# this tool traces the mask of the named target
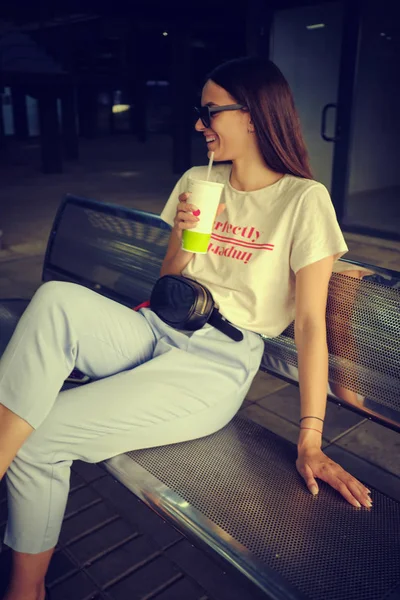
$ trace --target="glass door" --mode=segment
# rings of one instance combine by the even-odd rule
[[[346,229],[393,238],[400,239],[400,44],[400,21],[398,17],[398,8],[390,0],[365,0],[362,8],[358,60],[358,65],[354,85],[355,90],[352,117],[352,132],[349,159],[349,178],[346,193],[343,223]]]
[[[314,178],[324,183],[331,193],[342,229],[376,236],[400,239],[400,93],[400,22],[397,16],[397,9],[391,0],[365,0],[356,11],[356,3],[333,2],[275,10],[272,21],[270,43],[270,57],[279,66],[292,88],[310,158]]]
[[[343,10],[341,2],[275,10],[273,18],[270,41],[270,57],[282,71],[293,91],[296,107],[299,113],[303,133],[309,153],[312,172],[315,179],[321,182],[331,191],[336,121],[336,105],[339,84]]]

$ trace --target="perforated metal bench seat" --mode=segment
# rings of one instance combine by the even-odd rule
[[[296,447],[256,424],[238,416],[227,427],[211,436],[190,442],[129,453],[106,461],[105,468],[156,511],[189,536],[211,547],[259,586],[271,598],[307,598],[311,600],[392,600],[400,597],[400,503],[374,489],[374,508],[355,510],[327,485],[321,483],[319,496],[312,498],[295,469]],[[329,398],[396,430],[400,430],[400,279],[398,273],[341,260],[342,273],[333,274],[330,282],[327,315],[329,355]],[[48,244],[43,271],[43,281],[54,279],[81,283],[128,306],[133,306],[148,298],[164,257],[170,228],[155,215],[84,199],[68,196],[59,208]],[[298,380],[296,351],[292,325],[278,338],[266,339],[262,368],[296,384]],[[24,306],[16,301],[8,301],[0,309],[0,345],[4,348]]]
[[[319,495],[314,499],[306,489],[294,467],[296,456],[296,447],[252,422],[236,416],[227,427],[213,435],[190,442],[133,452],[113,458],[106,463],[107,470],[156,511],[189,537],[201,540],[219,553],[261,588],[268,598],[324,600],[385,600],[400,582],[400,547],[399,543],[400,503],[373,489],[374,508],[356,510],[347,503],[329,486],[321,482]]]

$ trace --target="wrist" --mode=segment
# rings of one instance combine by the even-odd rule
[[[299,452],[312,448],[321,449],[322,441],[322,432],[317,430],[306,428],[300,428],[299,436],[297,446]]]
[[[298,449],[299,451],[310,448],[316,448],[320,449],[322,444],[322,431],[324,420],[323,415],[319,416],[313,415],[307,414],[301,418],[299,422],[300,428],[298,444]]]

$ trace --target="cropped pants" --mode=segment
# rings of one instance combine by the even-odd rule
[[[35,554],[51,548],[57,543],[68,498],[71,462],[77,459],[94,463],[128,451],[186,441],[212,434],[226,425],[239,409],[259,368],[264,348],[263,340],[256,334],[242,329],[244,340],[237,343],[208,324],[195,332],[182,332],[167,325],[147,307],[137,312],[80,285],[64,282],[47,282],[39,288],[21,318],[0,362],[0,402],[35,428],[7,470],[8,520],[4,542],[16,551]],[[63,382],[75,366],[93,379],[89,384],[60,392]]]

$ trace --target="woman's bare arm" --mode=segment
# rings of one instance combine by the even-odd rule
[[[317,478],[324,480],[341,494],[352,505],[358,507],[362,505],[368,507],[372,506],[366,487],[349,473],[323,453],[321,449],[323,421],[326,409],[328,374],[328,353],[326,335],[326,307],[329,281],[335,256],[330,256],[299,270],[296,276],[296,296],[295,341],[298,353],[299,377],[301,404],[301,417],[315,417],[302,420],[298,444],[298,455],[296,466],[306,483],[309,490],[314,494],[318,492]]]

